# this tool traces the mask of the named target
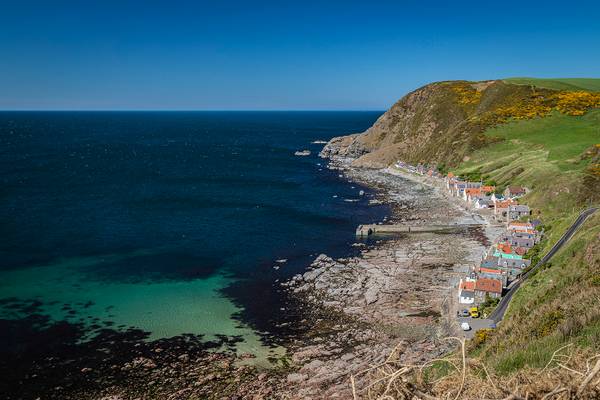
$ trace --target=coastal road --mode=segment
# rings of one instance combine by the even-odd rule
[[[475,334],[478,330],[494,328],[496,324],[491,319],[487,319],[466,317],[458,317],[457,320],[459,327],[461,323],[466,322],[471,326],[471,330],[467,331],[463,331],[461,330],[463,337],[469,339],[473,338]]]
[[[594,207],[582,212],[577,219],[545,256],[537,263],[517,281],[512,286],[505,295],[491,314],[490,314],[489,319],[496,323],[500,322],[503,318],[510,302],[513,296],[523,282],[537,270],[542,265],[549,261],[553,256],[574,234],[585,221],[591,215],[599,209]]]

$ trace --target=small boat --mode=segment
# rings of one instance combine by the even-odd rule
[[[308,150],[304,150],[300,151],[296,151],[294,154],[294,155],[299,156],[308,156],[312,153]]]

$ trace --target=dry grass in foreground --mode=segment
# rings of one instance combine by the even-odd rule
[[[557,349],[543,369],[524,369],[509,376],[497,376],[491,373],[483,363],[466,355],[464,339],[453,337],[446,339],[458,341],[460,345],[456,354],[442,359],[433,360],[417,366],[400,362],[401,351],[397,346],[384,363],[359,372],[350,377],[354,399],[385,400],[409,399],[436,400],[483,399],[505,400],[600,399],[600,354],[592,355],[575,350],[570,344]],[[436,379],[431,377],[431,369],[434,365],[441,368],[449,367],[449,372]],[[362,387],[356,387],[359,380],[367,383]]]

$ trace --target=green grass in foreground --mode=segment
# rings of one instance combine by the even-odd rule
[[[510,78],[504,79],[505,82],[514,84],[525,85],[532,85],[543,88],[558,90],[577,90],[600,91],[600,78],[553,78],[549,79],[520,77],[518,78]]]

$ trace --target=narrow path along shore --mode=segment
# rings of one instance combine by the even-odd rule
[[[415,235],[395,234],[370,246],[359,242],[364,248],[358,257],[335,260],[321,254],[306,272],[282,284],[303,303],[305,309],[315,313],[315,335],[290,346],[292,361],[299,366],[298,371],[287,376],[291,398],[347,398],[352,397],[349,376],[384,360],[398,344],[402,349],[402,360],[420,362],[440,356],[449,350],[450,344],[441,339],[457,333],[456,318],[457,303],[454,289],[460,277],[477,261],[499,229],[480,216],[467,211],[432,183],[391,170],[353,169],[341,163],[334,163],[334,168],[340,168],[348,179],[378,188],[383,199],[392,205],[394,212],[388,223],[415,226],[442,225],[474,225],[462,230],[445,232],[423,232]],[[356,383],[359,388],[366,383],[358,379]]]

